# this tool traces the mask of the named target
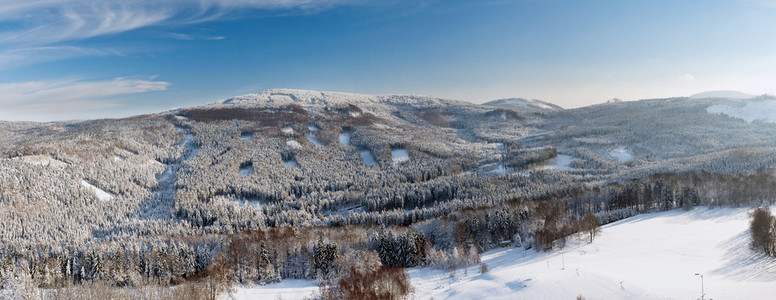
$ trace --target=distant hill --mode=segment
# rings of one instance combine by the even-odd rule
[[[557,110],[563,110],[563,108],[554,104],[539,100],[535,99],[513,98],[509,98],[505,99],[500,99],[487,102],[482,105],[491,106],[505,108],[524,108],[536,110],[552,111]]]
[[[707,91],[691,95],[690,98],[698,99],[711,98],[737,99],[748,99],[754,97],[754,95],[748,94],[743,92],[731,90],[720,90],[718,91]]]

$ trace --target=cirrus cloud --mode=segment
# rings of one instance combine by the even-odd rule
[[[99,81],[86,81],[69,79],[45,81],[37,81],[6,83],[0,84],[0,107],[4,107],[0,114],[0,119],[7,120],[49,120],[50,115],[60,119],[65,116],[85,113],[95,110],[119,106],[120,104],[111,100],[115,96],[166,90],[170,84],[169,82],[119,77],[111,80]]]

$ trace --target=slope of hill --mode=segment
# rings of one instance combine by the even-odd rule
[[[492,250],[482,254],[482,262],[488,266],[488,273],[481,274],[479,265],[449,271],[430,268],[416,268],[409,271],[414,289],[413,299],[573,299],[579,295],[589,299],[695,299],[701,297],[701,278],[694,273],[703,273],[705,298],[710,299],[770,299],[776,276],[776,261],[748,248],[748,208],[708,208],[702,207],[689,211],[677,210],[639,215],[604,226],[599,237],[590,244],[584,235],[581,239],[574,238],[564,249],[540,253],[515,247]],[[285,299],[300,299],[318,290],[314,281],[241,288],[234,294],[236,299],[249,299],[254,296],[275,297],[279,295]]]
[[[776,123],[749,123],[724,115],[707,113],[710,106],[736,104],[733,100],[676,98],[614,103],[564,110],[539,110],[522,107],[496,107],[423,96],[387,95],[380,96],[293,90],[270,90],[206,105],[129,118],[43,123],[0,123],[0,257],[12,257],[10,264],[3,260],[0,269],[12,266],[51,287],[67,282],[105,281],[115,286],[154,284],[163,285],[209,276],[225,276],[232,282],[272,282],[282,279],[313,279],[321,273],[321,249],[335,249],[340,254],[371,256],[375,265],[413,266],[424,260],[433,265],[452,265],[479,260],[479,254],[519,235],[526,245],[546,248],[552,241],[580,230],[579,217],[591,213],[604,224],[647,212],[702,205],[745,205],[776,198]],[[376,239],[384,240],[384,247],[415,248],[415,254],[391,258],[384,249],[379,258]],[[333,260],[333,254],[325,258],[328,263],[347,270],[349,261]]]

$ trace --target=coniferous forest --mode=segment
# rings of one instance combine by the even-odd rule
[[[562,247],[574,235],[592,241],[600,232],[600,226],[643,213],[697,207],[755,207],[773,204],[776,188],[776,124],[744,120],[708,111],[714,105],[740,105],[739,100],[674,98],[609,103],[575,109],[514,105],[502,101],[481,105],[423,96],[380,96],[292,90],[271,90],[204,105],[121,119],[51,122],[0,122],[0,298],[37,299],[70,299],[74,297],[168,299],[216,299],[235,284],[269,284],[287,279],[318,279],[323,299],[395,299],[407,296],[412,290],[405,267],[449,269],[478,264],[482,252],[499,247],[519,247],[544,251]],[[752,213],[752,248],[775,254],[776,221],[766,208]],[[774,101],[768,95],[748,101]]]

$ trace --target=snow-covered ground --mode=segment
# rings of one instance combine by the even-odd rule
[[[341,132],[339,135],[339,140],[340,144],[346,147],[350,145],[351,133],[346,131],[345,132]]]
[[[574,157],[568,155],[558,154],[555,158],[551,159],[548,164],[542,166],[538,169],[544,169],[565,170],[571,170],[570,164],[574,159]]]
[[[491,270],[483,275],[479,275],[479,266],[457,271],[454,278],[450,278],[450,272],[430,269],[413,269],[409,272],[416,290],[415,299],[572,299],[579,295],[589,299],[695,299],[701,296],[701,278],[694,273],[704,274],[706,299],[771,299],[776,288],[776,261],[749,250],[748,209],[716,208],[698,208],[688,212],[679,210],[641,215],[603,226],[601,236],[592,243],[575,239],[564,249],[546,253],[538,253],[517,248],[501,248],[482,254],[482,260]]]
[[[294,149],[299,149],[303,146],[296,141],[294,140],[290,140],[286,142],[287,146],[288,146]]]
[[[239,169],[239,174],[243,176],[247,176],[255,173],[253,165],[246,165],[248,166],[244,166]]]
[[[91,184],[85,180],[81,180],[81,184],[88,189],[94,192],[99,200],[104,201],[108,201],[112,199],[113,195]]]
[[[287,135],[293,135],[294,133],[294,129],[291,127],[283,127],[281,130],[281,132]]]
[[[362,159],[367,166],[373,166],[377,165],[374,156],[371,151],[367,150],[361,150],[360,153],[360,155]]]
[[[747,101],[745,105],[741,106],[735,106],[719,104],[708,107],[706,111],[712,114],[720,114],[735,118],[741,119],[749,123],[757,121],[772,123],[776,122],[776,101],[772,100],[763,100],[759,101]]]
[[[608,152],[609,156],[613,158],[615,160],[621,163],[626,162],[632,159],[633,159],[634,155],[630,150],[626,149],[623,147],[620,147],[613,149]]]
[[[240,140],[249,140],[253,137],[253,133],[251,132],[243,132],[242,134],[241,132]]]
[[[482,254],[482,261],[490,268],[486,274],[480,274],[480,265],[457,270],[451,278],[451,271],[428,268],[413,268],[408,270],[415,290],[413,299],[573,299],[580,295],[588,299],[699,299],[701,295],[701,278],[694,273],[703,273],[705,299],[772,299],[776,286],[776,260],[750,250],[748,225],[750,208],[697,208],[691,211],[676,210],[640,215],[603,226],[600,236],[591,243],[583,238],[572,237],[565,249],[542,253],[513,247],[496,249]],[[235,299],[274,298],[281,294],[283,299],[300,299],[316,289],[314,281],[291,280],[265,286],[238,289]]]
[[[404,162],[409,161],[409,154],[407,149],[403,149],[399,148],[400,149],[393,149],[391,150],[392,162],[394,164],[398,164]]]
[[[309,133],[305,134],[305,137],[317,147],[321,147],[323,146],[323,142],[313,133]]]

